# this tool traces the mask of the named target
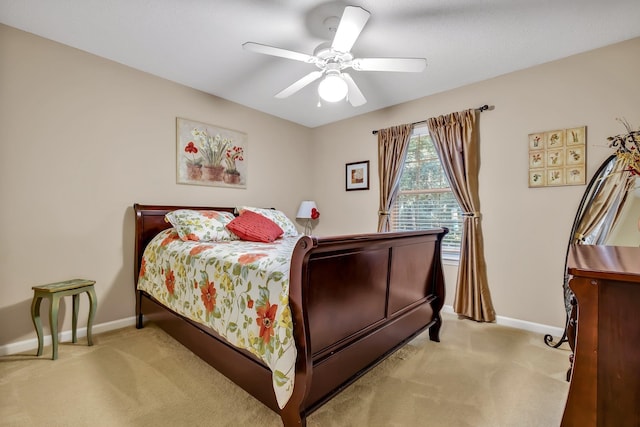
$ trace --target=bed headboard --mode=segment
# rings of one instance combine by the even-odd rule
[[[142,257],[147,244],[161,231],[171,227],[171,224],[165,221],[165,214],[171,211],[179,209],[208,210],[224,211],[228,212],[235,213],[235,207],[205,207],[183,206],[149,205],[144,205],[136,203],[133,207],[135,214],[135,238],[134,261],[134,283],[137,283]]]

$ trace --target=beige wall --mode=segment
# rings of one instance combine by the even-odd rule
[[[28,315],[33,285],[75,277],[96,279],[99,302],[97,324],[133,316],[133,219],[131,206],[134,202],[231,206],[243,203],[278,207],[293,217],[301,199],[314,198],[323,214],[315,231],[320,235],[375,231],[378,198],[376,138],[371,130],[487,104],[496,107],[480,116],[481,148],[480,187],[489,282],[498,315],[560,327],[564,321],[560,284],[569,230],[584,187],[527,189],[527,135],[532,132],[587,125],[589,175],[607,155],[606,136],[623,132],[615,117],[626,117],[633,125],[640,125],[640,86],[636,75],[640,65],[640,38],[311,130],[0,24],[0,235],[0,346],[36,337]],[[247,190],[178,185],[175,181],[175,117],[185,117],[249,133],[249,175]],[[371,191],[344,191],[344,163],[371,160]],[[445,266],[449,305],[455,284],[456,266]],[[68,303],[63,330],[71,328]],[[86,315],[84,298],[81,317]]]
[[[585,186],[528,189],[528,133],[587,125],[588,177],[611,152],[605,137],[625,132],[615,118],[625,117],[636,127],[640,126],[640,38],[629,41],[499,77],[312,130],[315,171],[313,195],[323,215],[316,230],[319,234],[327,232],[375,231],[377,224],[378,197],[376,136],[372,135],[371,130],[414,121],[487,104],[496,108],[480,114],[480,196],[488,278],[497,315],[559,327],[565,325],[561,289],[566,248],[572,223]],[[344,163],[370,159],[372,168],[371,191],[344,192]],[[457,268],[445,265],[448,297],[446,303],[451,305]]]
[[[233,206],[243,204],[277,207],[294,217],[300,200],[310,197],[311,182],[305,165],[310,159],[309,129],[126,67],[116,63],[4,26],[0,25],[0,236],[0,346],[36,337],[29,314],[32,295],[31,286],[76,277],[90,278],[97,281],[98,309],[95,320],[97,324],[132,317],[134,310],[132,253],[133,247],[133,203]],[[175,117],[183,117],[246,132],[248,136],[248,186],[246,190],[176,184]],[[66,303],[64,331],[70,329],[70,299]],[[86,298],[81,299],[81,326],[86,325]]]

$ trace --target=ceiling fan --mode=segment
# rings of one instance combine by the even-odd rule
[[[244,49],[255,52],[313,64],[319,69],[306,75],[274,96],[278,98],[285,98],[295,93],[325,75],[318,88],[320,96],[325,100],[331,102],[337,102],[347,97],[348,102],[354,107],[366,104],[366,99],[351,76],[345,70],[349,68],[360,71],[422,72],[426,66],[426,58],[354,58],[350,51],[356,40],[370,17],[370,13],[361,7],[347,6],[336,28],[337,17],[328,18],[324,21],[331,27],[335,28],[335,35],[332,42],[323,43],[316,48],[313,55],[306,54],[253,42],[246,42],[242,45]]]

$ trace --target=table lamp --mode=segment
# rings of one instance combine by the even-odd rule
[[[314,201],[302,201],[296,216],[297,218],[306,219],[305,227],[304,232],[305,235],[310,235],[312,231],[312,220],[315,220],[319,218],[320,214]]]

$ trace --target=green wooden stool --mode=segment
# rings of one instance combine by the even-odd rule
[[[50,313],[50,326],[51,330],[53,351],[52,360],[56,360],[58,356],[57,348],[58,346],[58,313],[60,299],[65,296],[72,295],[73,299],[72,334],[72,342],[77,343],[77,334],[76,334],[79,303],[79,297],[81,293],[86,292],[89,298],[90,306],[87,327],[87,337],[89,346],[93,346],[91,331],[97,305],[97,300],[94,288],[95,281],[80,279],[71,280],[32,287],[34,291],[34,296],[31,307],[31,311],[32,319],[36,329],[38,338],[38,349],[37,356],[41,356],[43,352],[43,339],[42,324],[40,316],[40,305],[43,297],[49,299],[51,304]]]

